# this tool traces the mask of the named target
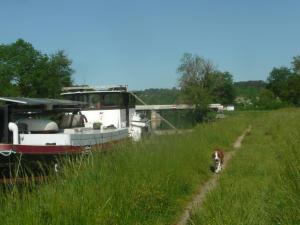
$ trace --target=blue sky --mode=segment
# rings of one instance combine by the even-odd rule
[[[235,81],[265,79],[274,66],[289,66],[293,56],[300,55],[300,1],[294,0],[254,0],[250,1],[238,0],[212,0],[208,1],[194,0],[172,0],[135,0],[110,0],[104,1],[80,0],[0,0],[0,43],[5,44],[13,42],[20,38],[32,43],[35,48],[46,53],[53,53],[62,48],[73,61],[74,75],[75,82],[81,84],[99,85],[116,84],[128,84],[130,89],[159,88],[170,88],[176,86],[179,75],[176,71],[183,53],[187,52],[197,54],[213,61],[219,69],[231,72],[234,76]]]

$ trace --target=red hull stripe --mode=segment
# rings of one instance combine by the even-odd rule
[[[18,153],[27,154],[69,154],[82,152],[84,149],[84,147],[78,146],[57,146],[53,145],[45,146],[22,145],[16,145],[4,144],[0,144],[0,151],[7,150],[12,150]]]
[[[12,145],[10,144],[0,144],[0,151],[5,151],[12,150]]]

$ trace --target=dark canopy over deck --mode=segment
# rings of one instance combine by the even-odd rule
[[[27,116],[42,115],[58,115],[61,113],[78,113],[87,103],[76,101],[65,100],[59,99],[35,98],[10,97],[0,97],[0,143],[9,143],[10,141],[8,126],[8,122],[14,121],[21,117]]]
[[[0,97],[0,101],[4,102],[5,104],[12,105],[18,105],[37,106],[45,106],[47,107],[45,108],[50,110],[55,108],[68,107],[73,107],[77,108],[86,105],[86,103],[77,101],[66,100],[60,99],[37,98],[32,98],[16,97]]]

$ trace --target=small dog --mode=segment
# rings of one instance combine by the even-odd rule
[[[212,155],[212,159],[214,163],[214,171],[215,173],[219,173],[222,169],[224,158],[224,151],[220,149],[215,149]]]

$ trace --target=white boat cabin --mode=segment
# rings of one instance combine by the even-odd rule
[[[149,128],[148,120],[141,115],[136,113],[135,108],[136,99],[131,93],[127,91],[127,86],[113,86],[109,87],[97,88],[87,86],[69,87],[63,89],[62,95],[64,99],[75,101],[78,101],[86,103],[85,107],[81,110],[81,114],[85,116],[86,120],[85,127],[93,127],[98,124],[103,128],[111,127],[118,128],[129,128],[129,135],[133,137],[134,140],[140,140],[142,133],[147,132]]]

